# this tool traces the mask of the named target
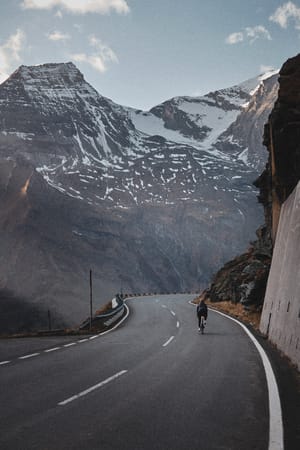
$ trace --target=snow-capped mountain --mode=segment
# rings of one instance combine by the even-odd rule
[[[84,274],[80,264],[96,264],[100,280],[98,296],[104,301],[122,287],[126,291],[182,290],[196,287],[207,282],[211,273],[226,260],[243,249],[262,220],[260,209],[256,202],[256,193],[252,184],[266,158],[262,151],[260,156],[256,149],[257,139],[247,141],[247,128],[255,121],[259,137],[264,125],[259,122],[262,110],[265,115],[272,106],[271,94],[276,91],[276,77],[258,77],[234,87],[222,90],[200,97],[176,97],[146,112],[123,107],[102,96],[86,82],[77,68],[71,63],[28,67],[22,66],[0,86],[0,157],[8,173],[18,170],[29,175],[21,186],[26,190],[27,212],[23,217],[23,226],[34,228],[40,237],[40,250],[50,262],[43,279],[38,269],[36,278],[32,277],[27,296],[33,297],[42,292],[41,282],[48,286],[47,276],[59,291],[60,283],[56,283],[58,266],[66,273],[63,291],[72,291],[73,302],[80,305],[81,300],[74,290],[74,273],[82,285]],[[57,245],[59,240],[54,217],[59,217],[62,204],[64,208],[64,219],[60,224],[63,236],[64,258],[59,261]],[[58,307],[63,317],[67,316],[69,293],[51,292],[49,288],[46,303],[60,295],[61,299]],[[18,285],[1,265],[0,271],[7,273],[1,287],[16,291]],[[37,211],[49,217],[47,226],[43,221],[37,231],[35,219]],[[14,233],[20,233],[20,222],[16,221],[12,227]],[[17,161],[14,170],[4,161]],[[43,191],[43,196],[35,194],[36,185]],[[17,259],[11,257],[11,273]],[[49,244],[52,233],[55,237],[52,248]],[[0,194],[4,197],[9,182]],[[23,267],[30,274],[33,268]],[[265,91],[269,97],[265,103]]]
[[[227,177],[246,175],[249,169],[244,157],[246,148],[242,147],[233,160],[231,153],[222,151],[219,138],[232,125],[251,99],[251,93],[260,82],[259,77],[235,87],[219,91],[200,98],[177,97],[146,112],[123,108],[98,94],[92,87],[85,82],[82,75],[72,63],[29,67],[23,66],[4,83],[0,92],[0,108],[6,115],[5,125],[0,126],[0,145],[5,155],[10,156],[9,143],[22,142],[22,153],[33,161],[37,169],[51,185],[71,196],[98,204],[110,201],[112,206],[126,207],[135,204],[161,202],[173,203],[179,199],[191,198],[198,202],[197,184],[210,183],[223,167],[228,171]],[[174,197],[174,184],[181,193]],[[159,192],[153,192],[153,185],[159,188]],[[213,188],[220,189],[220,185],[215,183]],[[263,154],[258,162],[264,159]]]
[[[249,80],[236,86],[210,93],[201,97],[177,97],[163,103],[151,109],[150,112],[131,110],[131,119],[137,129],[149,135],[158,134],[168,140],[183,144],[190,145],[198,149],[203,149],[211,153],[226,159],[226,154],[216,152],[216,144],[219,138],[235,121],[241,112],[248,108],[251,100],[256,97],[255,93],[265,85],[265,81],[273,76],[277,77],[276,72],[270,72],[266,75],[263,75]]]
[[[202,97],[177,97],[163,103],[153,108],[147,113],[139,111],[132,111],[131,117],[137,129],[147,134],[158,134],[164,137],[168,140],[195,146],[197,148],[209,148],[220,134],[227,129],[230,124],[234,121],[241,110],[241,106],[250,100],[249,90],[258,84],[258,80],[254,79],[244,84],[235,87],[214,92]]]

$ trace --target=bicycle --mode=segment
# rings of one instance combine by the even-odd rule
[[[204,334],[205,324],[205,320],[204,316],[201,316],[199,330],[201,334]]]

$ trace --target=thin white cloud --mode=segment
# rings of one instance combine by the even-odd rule
[[[23,0],[21,4],[22,8],[27,9],[42,9],[49,10],[53,8],[58,7],[72,13],[78,14],[95,13],[103,14],[107,14],[113,11],[120,14],[127,14],[130,10],[126,0]]]
[[[283,28],[287,28],[289,21],[295,22],[294,23],[296,29],[300,29],[300,8],[296,6],[293,2],[289,1],[289,2],[285,3],[281,6],[277,8],[275,12],[269,17],[269,20],[274,22],[281,26]]]
[[[96,48],[104,62],[113,62],[117,63],[118,59],[116,55],[112,49],[101,41],[101,40],[97,38],[93,35],[92,34],[89,38],[89,42],[91,46]]]
[[[271,40],[271,36],[269,32],[264,26],[260,25],[259,26],[251,27],[247,27],[245,30],[246,35],[249,39],[251,44],[257,40],[257,39],[264,38],[268,40]]]
[[[273,66],[261,64],[259,70],[261,74],[264,73],[272,72],[276,70],[275,69]]]
[[[70,35],[66,33],[63,33],[57,30],[50,33],[49,33],[45,36],[47,36],[49,40],[54,41],[65,41],[69,39],[70,39]]]
[[[259,26],[250,27],[246,27],[244,30],[230,34],[225,40],[226,43],[231,45],[239,43],[244,41],[248,41],[251,44],[255,42],[256,40],[261,39],[265,39],[270,40],[272,39],[270,34],[268,30],[263,26],[261,25],[257,25]]]
[[[229,44],[235,44],[243,41],[244,39],[244,33],[242,32],[235,32],[231,34],[226,38],[226,43]]]
[[[20,54],[24,46],[24,43],[26,38],[25,34],[21,29],[17,29],[16,33],[9,36],[9,37],[0,47],[0,70],[2,73],[2,78],[9,76],[5,74],[7,74],[11,71],[14,64],[20,62],[21,58]]]
[[[71,55],[71,57],[74,61],[88,64],[98,71],[98,72],[103,73],[107,70],[110,63],[118,63],[118,59],[116,55],[113,50],[99,39],[92,35],[89,38],[89,42],[90,46],[94,47],[96,51],[91,54],[83,53],[79,53]]]
[[[83,62],[88,64],[98,71],[98,72],[103,73],[107,70],[107,67],[101,56],[97,55],[89,55],[82,53],[80,54],[74,54],[72,55],[72,59],[77,62]]]

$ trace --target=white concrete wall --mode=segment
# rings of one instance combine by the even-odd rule
[[[300,181],[296,188],[282,206],[280,216],[272,261],[261,320],[260,327],[261,332],[268,335],[269,339],[293,361],[297,366],[300,371]]]

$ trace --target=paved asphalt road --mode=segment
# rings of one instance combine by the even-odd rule
[[[0,450],[7,450],[182,450],[268,450],[268,404],[266,380],[260,358],[253,344],[238,325],[214,312],[210,312],[205,335],[198,334],[194,307],[187,303],[191,296],[171,296],[147,297],[128,301],[130,312],[128,319],[115,331],[95,339],[69,338],[0,341]]]

